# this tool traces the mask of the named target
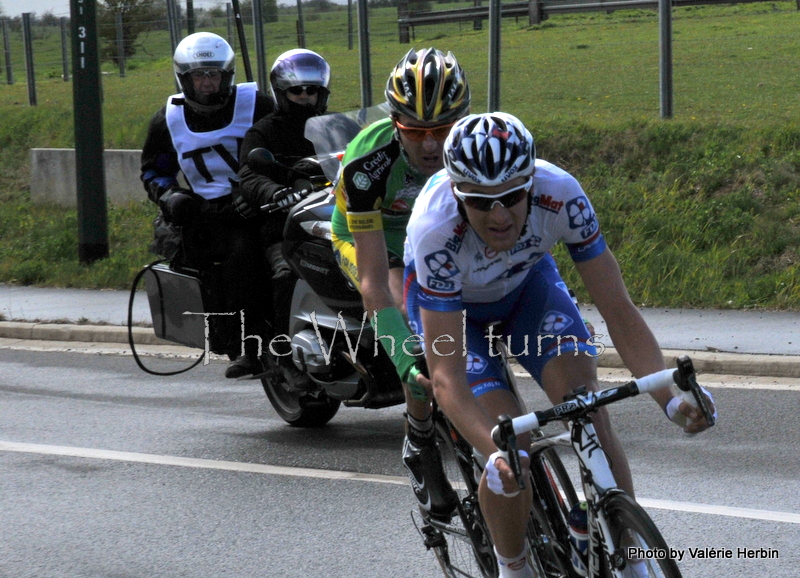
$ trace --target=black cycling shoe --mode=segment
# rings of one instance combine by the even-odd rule
[[[408,435],[404,439],[403,454],[403,463],[407,470],[412,487],[421,509],[433,517],[446,522],[450,520],[458,502],[458,498],[444,472],[442,461],[433,436],[429,438],[410,439]]]
[[[252,357],[246,355],[242,355],[230,362],[225,372],[225,377],[232,379],[258,374],[263,372],[263,367],[258,358]]]

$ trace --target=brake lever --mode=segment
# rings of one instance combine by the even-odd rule
[[[702,392],[701,388],[696,379],[696,374],[691,360],[688,356],[684,355],[678,358],[677,363],[677,368],[675,372],[675,383],[682,392],[685,400],[692,405],[700,409],[709,426],[715,425],[715,419],[707,404],[706,399]]]
[[[493,440],[500,451],[505,452],[507,461],[514,475],[520,490],[525,489],[525,482],[522,473],[519,450],[517,446],[517,439],[513,427],[512,419],[508,414],[504,414],[498,417],[498,425],[493,431]]]

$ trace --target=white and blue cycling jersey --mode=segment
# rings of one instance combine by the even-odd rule
[[[594,353],[590,337],[550,254],[550,250],[559,242],[564,242],[575,262],[587,261],[600,255],[607,249],[592,205],[577,180],[565,171],[548,162],[536,159],[530,214],[519,240],[510,251],[498,252],[488,247],[459,212],[446,171],[441,171],[429,179],[416,201],[408,226],[404,257],[406,305],[412,330],[422,335],[419,308],[437,311],[466,311],[469,379],[476,395],[497,387],[504,387],[500,362],[488,350],[488,342],[484,337],[484,325],[496,321],[504,322],[503,335],[520,340],[517,351],[521,350],[523,337],[535,345],[528,359],[517,358],[540,383],[541,370],[550,358],[568,351]],[[562,340],[565,335],[575,339]]]

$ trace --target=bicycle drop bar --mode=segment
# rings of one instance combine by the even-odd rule
[[[596,392],[589,391],[575,395],[573,398],[546,410],[534,412],[512,419],[514,434],[519,434],[537,429],[551,422],[560,420],[569,419],[587,414],[602,406],[643,393],[648,393],[675,384],[679,370],[670,369],[660,371],[631,381],[623,385]],[[497,426],[493,430],[492,435],[495,440],[500,439],[499,430]]]
[[[691,359],[685,355],[678,358],[677,362],[678,368],[675,372],[675,383],[682,392],[689,392],[692,394],[696,407],[699,407],[709,426],[715,425],[715,419],[707,404],[705,395],[703,395],[702,389],[696,380],[696,376]]]
[[[512,418],[505,413],[498,418],[498,425],[493,430],[493,440],[495,444],[501,452],[506,452],[507,456],[506,460],[514,475],[520,489],[525,489],[524,477],[522,471],[518,446]]]

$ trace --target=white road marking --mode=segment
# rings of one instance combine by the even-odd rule
[[[0,451],[5,451],[120,461],[151,464],[267,474],[337,480],[351,480],[401,485],[408,485],[408,479],[393,476],[304,468],[276,466],[261,464],[180,457],[108,450],[0,441]]]
[[[306,468],[288,467],[227,461],[202,459],[97,449],[14,442],[0,441],[0,451],[49,455],[131,462],[148,464],[208,469],[334,480],[346,480],[397,485],[410,485],[409,480],[405,477]],[[788,523],[800,524],[800,514],[784,512],[644,498],[637,499],[643,507],[706,514]]]
[[[645,498],[636,498],[642,507],[695,513],[719,515],[732,517],[800,524],[800,514],[785,512],[763,510],[702,504]]]

